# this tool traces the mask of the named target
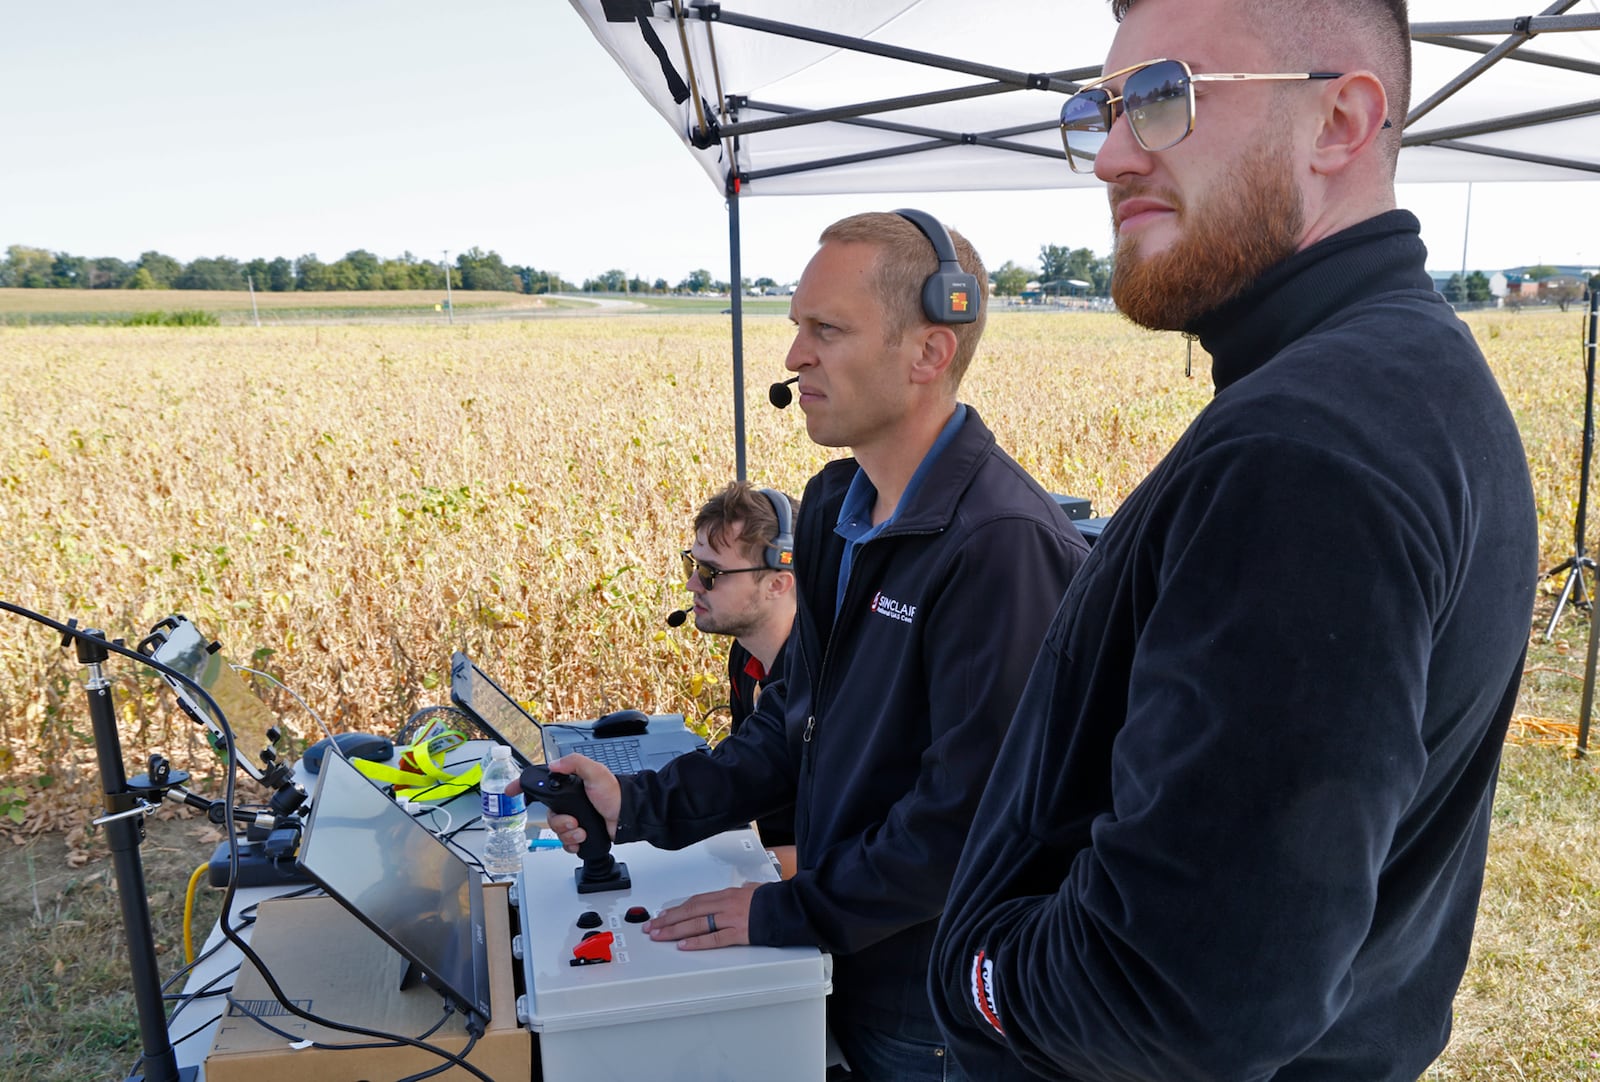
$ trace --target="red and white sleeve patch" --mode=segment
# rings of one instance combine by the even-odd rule
[[[984,951],[980,950],[974,958],[971,974],[971,992],[974,1003],[978,1011],[1001,1037],[1006,1035],[999,1018],[999,1011],[995,993],[992,961],[987,958]]]

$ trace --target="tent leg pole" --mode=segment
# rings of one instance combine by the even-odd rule
[[[747,480],[745,424],[744,406],[745,402],[743,362],[741,249],[739,207],[739,178],[735,175],[729,179],[727,198],[729,226],[731,316],[732,321],[733,409],[735,436],[736,478],[741,482]]]

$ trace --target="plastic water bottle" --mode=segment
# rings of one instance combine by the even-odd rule
[[[483,775],[480,784],[482,803],[482,817],[488,833],[482,860],[486,871],[494,876],[511,875],[520,871],[522,858],[527,850],[525,803],[521,794],[509,795],[505,791],[510,781],[519,777],[519,771],[511,756],[511,747],[496,743],[483,763]]]

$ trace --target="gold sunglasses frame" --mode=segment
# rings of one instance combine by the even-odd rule
[[[1162,63],[1175,63],[1184,71],[1186,116],[1184,131],[1178,138],[1162,146],[1149,146],[1131,120],[1128,127],[1138,145],[1149,154],[1171,149],[1193,133],[1196,114],[1196,100],[1193,87],[1196,82],[1291,81],[1323,80],[1341,78],[1345,73],[1335,72],[1259,73],[1194,73],[1185,61],[1173,58],[1155,58],[1109,73],[1082,85],[1062,106],[1062,117],[1073,101],[1090,91],[1102,88],[1105,83]],[[1094,158],[1086,159],[1086,168],[1080,168],[1069,141],[1066,121],[1060,121],[1061,136],[1069,167],[1074,173],[1093,173]],[[1119,107],[1124,95],[1108,93],[1102,116],[1108,111],[1111,116],[1104,133],[1082,133],[1109,135],[1117,119],[1125,115],[1125,110]]]

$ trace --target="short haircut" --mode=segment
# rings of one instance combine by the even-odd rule
[[[1407,0],[1229,0],[1263,30],[1259,36],[1272,42],[1274,51],[1283,59],[1285,70],[1327,70],[1335,54],[1345,56],[1352,70],[1369,69],[1382,81],[1388,102],[1388,116],[1393,128],[1380,134],[1380,145],[1393,170],[1401,145],[1401,137],[1409,107],[1412,77],[1412,59]],[[1112,14],[1119,23],[1139,0],[1111,0]]]
[[[908,329],[930,323],[920,301],[925,280],[939,270],[939,261],[931,242],[912,221],[892,212],[868,212],[847,217],[825,228],[818,243],[860,243],[876,247],[878,256],[871,281],[885,314],[885,339],[890,345],[899,342]],[[978,314],[975,322],[950,325],[958,343],[949,370],[952,386],[958,386],[975,354],[986,322],[988,285],[987,272],[976,250],[960,233],[947,227],[962,269],[978,280]]]
[[[693,526],[695,533],[705,530],[707,541],[714,547],[722,547],[730,540],[740,545],[748,556],[758,563],[764,563],[763,554],[778,536],[778,517],[771,500],[760,488],[745,481],[733,481],[705,502],[697,514]],[[791,531],[799,515],[799,502],[789,497]],[[738,535],[730,537],[730,532],[736,524],[739,528]]]

